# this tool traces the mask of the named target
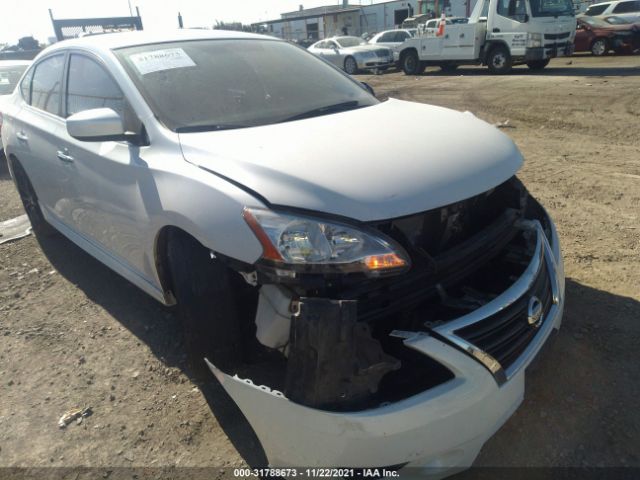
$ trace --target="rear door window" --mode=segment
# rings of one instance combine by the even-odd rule
[[[632,13],[640,11],[640,2],[632,1],[626,1],[620,3],[613,8],[613,13]]]
[[[395,40],[395,32],[387,32],[380,37],[377,43],[383,43],[394,42]]]
[[[585,15],[595,16],[601,14],[606,10],[609,5],[610,4],[603,4],[601,5],[591,6],[586,10]]]
[[[35,66],[31,88],[30,103],[33,107],[56,115],[60,115],[61,86],[63,70],[64,70],[64,54],[60,54],[44,59]]]

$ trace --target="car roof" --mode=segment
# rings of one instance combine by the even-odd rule
[[[376,35],[376,36],[384,34],[390,32],[404,31],[406,32],[411,29],[403,28],[399,28],[395,29],[391,29],[382,31],[377,34]]]
[[[588,8],[605,5],[610,5],[616,3],[620,3],[617,1],[610,1],[608,2],[604,2],[596,3],[592,4],[587,7]]]
[[[67,48],[80,47],[98,51],[104,51],[150,44],[195,40],[218,39],[258,39],[280,41],[278,38],[244,32],[219,30],[185,29],[154,32],[152,31],[136,31],[90,35],[75,39],[65,40],[54,44],[46,49],[43,53]]]

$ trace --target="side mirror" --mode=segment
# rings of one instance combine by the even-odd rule
[[[360,82],[363,88],[368,91],[371,95],[375,96],[375,94],[374,90],[368,83],[364,82]]]
[[[525,23],[529,22],[530,18],[528,14],[524,14],[523,23]]]
[[[133,135],[125,133],[122,119],[119,114],[110,108],[97,108],[76,113],[66,119],[67,131],[72,137],[82,141],[92,141],[94,142],[130,140]]]

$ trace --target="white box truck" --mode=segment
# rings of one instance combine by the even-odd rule
[[[553,57],[572,55],[576,26],[576,21],[571,0],[478,0],[468,23],[446,25],[442,36],[419,35],[405,42],[400,52],[399,65],[408,76],[422,73],[427,66],[439,66],[446,71],[454,70],[459,65],[477,64],[486,65],[494,74],[507,74],[514,65],[526,64],[533,70],[542,70]]]

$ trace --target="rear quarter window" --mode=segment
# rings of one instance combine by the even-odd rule
[[[20,87],[21,94],[26,103],[30,103],[31,99],[31,83],[34,69],[31,67],[22,80]]]

